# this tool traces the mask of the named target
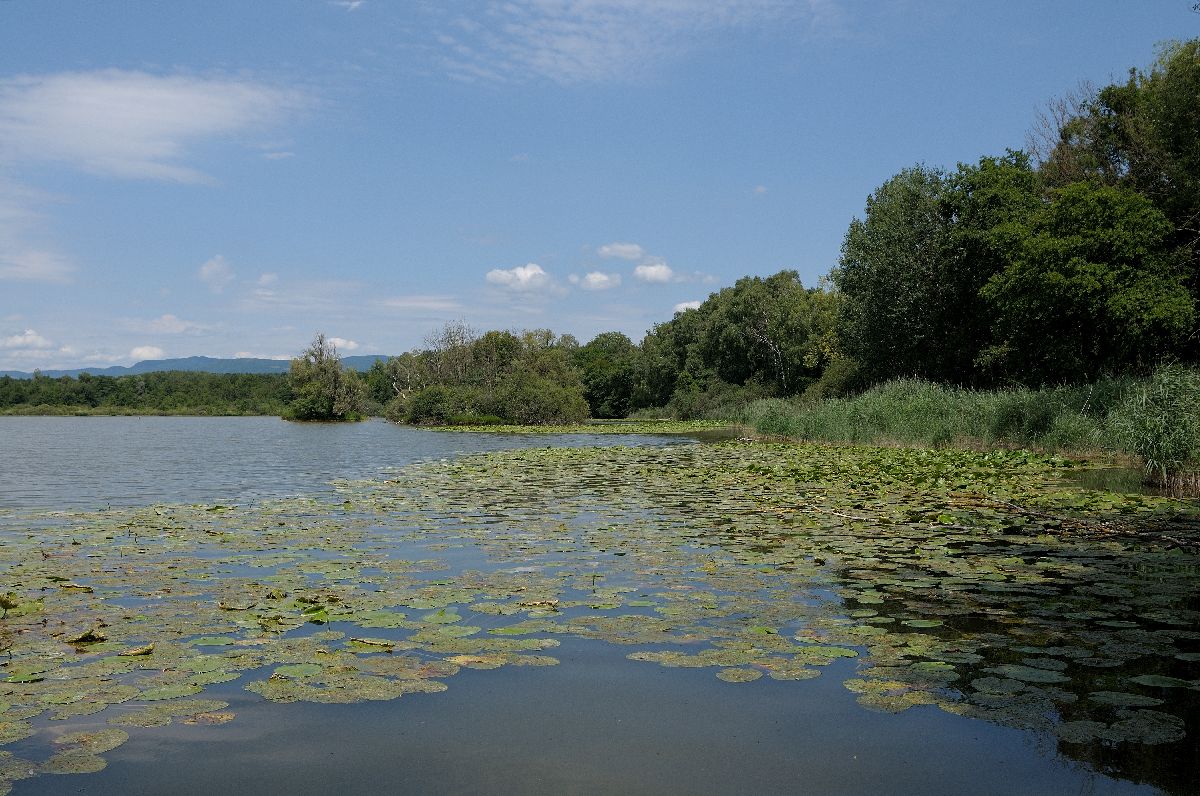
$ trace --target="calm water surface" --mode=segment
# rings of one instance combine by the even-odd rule
[[[452,679],[448,692],[359,705],[269,704],[242,689],[238,681],[207,689],[205,695],[228,700],[239,717],[225,727],[179,726],[132,732],[130,742],[104,755],[109,764],[103,772],[74,776],[42,776],[14,783],[14,794],[408,793],[999,794],[1101,794],[1156,793],[1155,789],[1109,778],[1056,755],[1054,743],[1038,736],[920,707],[895,716],[863,710],[840,682],[853,673],[853,661],[838,662],[811,682],[758,681],[750,687],[719,682],[710,671],[630,664],[624,648],[597,641],[566,637],[555,653],[562,665],[463,672]],[[407,463],[499,448],[592,444],[662,444],[673,439],[611,436],[527,437],[423,432],[375,422],[352,425],[296,425],[269,418],[0,418],[0,508],[7,511],[165,502],[250,501],[282,495],[323,493],[331,479],[375,477]]]
[[[681,437],[622,435],[523,435],[433,432],[397,426],[381,420],[355,424],[297,424],[270,417],[201,418],[197,417],[4,417],[0,419],[0,508],[15,509],[95,508],[107,505],[141,505],[159,502],[251,501],[278,496],[322,492],[332,479],[378,477],[388,469],[416,462],[487,450],[568,445],[636,445],[678,443]]]

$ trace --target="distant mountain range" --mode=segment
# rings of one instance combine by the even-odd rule
[[[289,360],[281,360],[254,358],[215,358],[203,356],[195,356],[183,358],[141,361],[131,366],[92,367],[66,370],[42,370],[42,375],[55,378],[63,376],[76,377],[83,372],[96,376],[122,376],[164,371],[187,371],[217,373],[285,373],[289,370]],[[376,360],[389,359],[387,355],[359,355],[342,357],[343,365],[360,372],[368,370]],[[17,371],[0,371],[0,377],[31,378],[33,373]]]

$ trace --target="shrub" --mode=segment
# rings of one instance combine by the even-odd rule
[[[1139,456],[1144,462],[1147,477],[1151,482],[1166,486],[1200,486],[1200,370],[1169,364],[1158,369],[1144,385],[1134,388],[1112,413],[1111,422],[1114,435],[1124,449]]]

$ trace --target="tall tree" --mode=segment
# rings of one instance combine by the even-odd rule
[[[294,396],[285,415],[288,419],[304,421],[346,421],[363,419],[363,387],[356,372],[343,368],[335,345],[322,334],[318,332],[309,348],[298,357],[291,360],[288,379]]]
[[[1145,196],[1126,188],[1077,183],[1055,191],[1052,202],[1032,215],[1019,239],[1020,247],[1009,266],[990,280],[981,293],[993,306],[998,341],[990,356],[1014,381],[1033,383],[1088,380],[1109,373],[1148,369],[1163,357],[1177,353],[1195,320],[1195,310],[1178,250],[1172,245],[1174,226]]]

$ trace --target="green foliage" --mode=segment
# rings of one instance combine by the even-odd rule
[[[950,349],[940,318],[947,300],[942,294],[946,275],[953,267],[949,244],[950,222],[944,206],[948,189],[946,175],[939,170],[919,166],[902,171],[883,184],[867,200],[865,218],[852,221],[844,241],[838,266],[831,275],[843,299],[837,332],[845,353],[859,362],[873,380],[914,375],[937,378],[945,375],[940,367],[931,370],[929,357]]]
[[[1138,455],[1144,462],[1147,474],[1156,484],[1184,486],[1189,482],[1192,487],[1200,486],[1200,369],[1169,365],[1158,369],[1147,382],[1133,389],[1113,413],[1113,425],[1116,436],[1124,448]]]
[[[292,360],[288,377],[293,396],[284,414],[285,419],[301,421],[353,421],[363,419],[364,405],[364,390],[357,373],[343,368],[335,346],[318,332],[309,348],[299,357]]]
[[[585,395],[593,418],[622,418],[628,416],[632,403],[636,376],[637,348],[627,336],[619,332],[607,332],[599,335],[574,353],[573,361],[581,369]]]
[[[393,358],[379,368],[393,394],[385,413],[392,421],[428,425],[472,425],[575,423],[589,416],[580,373],[574,363],[579,350],[573,338],[557,336],[549,330],[527,330],[519,335],[504,331],[489,331],[480,337],[463,324],[449,324],[427,341],[432,347]]]
[[[1077,183],[1056,191],[1052,202],[1035,213],[1024,229],[1013,262],[991,279],[981,292],[995,310],[998,342],[985,356],[1013,379],[1026,382],[1085,381],[1103,374],[1143,370],[1178,348],[1194,323],[1194,308],[1179,261],[1170,244],[1172,226],[1146,198],[1127,189]]]
[[[78,377],[18,379],[0,376],[0,414],[55,414],[276,415],[282,414],[292,395],[285,376],[278,374],[220,374],[174,371],[115,377],[82,374]]]
[[[704,417],[726,401],[721,396],[730,384],[757,395],[793,395],[818,379],[828,363],[837,356],[836,319],[840,302],[838,293],[821,288],[805,288],[796,271],[783,271],[768,277],[747,277],[707,298],[698,308],[677,313],[671,321],[655,326],[642,341],[640,355],[635,359],[631,406],[637,408],[669,406],[672,413],[680,417]]]

